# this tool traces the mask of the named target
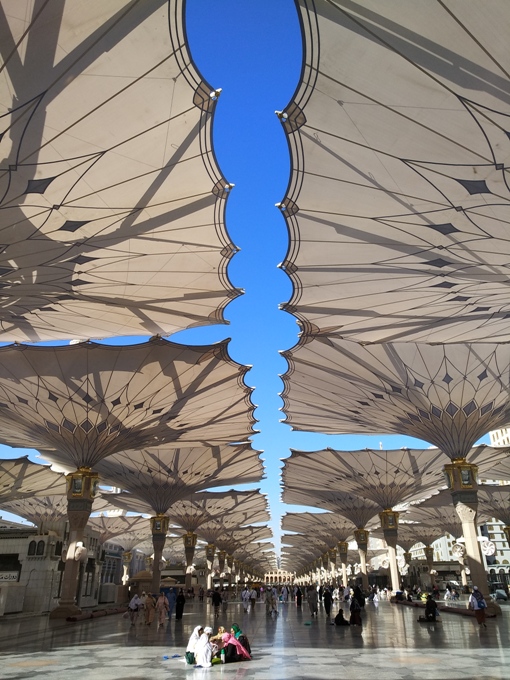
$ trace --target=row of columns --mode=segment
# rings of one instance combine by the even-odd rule
[[[478,488],[477,477],[478,469],[476,465],[468,463],[465,459],[457,459],[444,467],[445,476],[451,493],[454,506],[461,521],[467,560],[473,584],[477,585],[487,601],[489,611],[497,613],[501,611],[498,605],[489,601],[486,571],[481,553],[476,522],[478,506],[477,492]],[[400,579],[396,555],[399,513],[386,508],[379,515],[384,537],[387,544],[391,584],[393,592],[400,588]],[[367,590],[369,586],[366,565],[369,533],[363,526],[354,531],[354,537],[358,545],[363,589]],[[342,566],[342,583],[347,584],[346,564],[347,560],[347,542],[340,542],[338,546],[338,552]],[[432,585],[435,581],[433,570],[433,547],[425,546],[425,554]],[[467,582],[464,566],[461,562],[461,573],[463,584]],[[510,527],[504,527],[505,534],[510,544]]]
[[[68,546],[65,555],[65,565],[59,604],[50,614],[51,619],[64,618],[82,613],[76,602],[77,598],[78,576],[82,557],[78,548],[83,545],[84,531],[89,519],[99,483],[99,475],[87,467],[81,467],[74,472],[66,475],[67,493],[67,512],[69,528]],[[154,552],[153,565],[152,591],[158,593],[160,588],[162,555],[169,527],[169,517],[163,513],[150,518],[150,525]],[[190,588],[192,581],[191,569],[198,537],[194,532],[186,532],[183,537],[186,562],[186,587]],[[218,553],[219,568],[222,575],[225,571],[225,561],[228,567],[228,583],[231,588],[233,574],[236,568],[241,576],[244,572],[244,566],[223,550]],[[214,544],[207,544],[206,555],[208,572],[207,581],[208,588],[212,588],[212,568],[216,549]],[[123,583],[127,583],[129,567],[132,555],[129,551],[123,555]],[[223,587],[223,577],[220,582]]]

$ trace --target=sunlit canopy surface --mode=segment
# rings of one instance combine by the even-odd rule
[[[31,462],[25,455],[24,457],[12,459],[5,459],[0,461],[0,503],[9,502],[26,498],[30,499],[35,495],[47,496],[64,494],[66,490],[66,481],[64,475],[52,471],[50,467]]]
[[[211,118],[217,97],[192,64],[185,38],[183,0],[96,0],[35,3],[30,0],[4,0],[0,9],[0,340],[36,341],[57,338],[94,338],[110,336],[167,334],[194,325],[223,322],[223,308],[238,292],[227,279],[226,266],[235,251],[224,226],[225,199],[230,188],[217,167],[211,144]]]
[[[150,531],[149,519],[139,516],[115,516],[111,517],[103,515],[94,517],[90,517],[88,521],[87,526],[97,531],[100,535],[100,543],[102,544],[120,535],[131,532],[145,531],[148,535]]]
[[[55,528],[61,529],[63,520],[67,519],[68,498],[66,494],[57,494],[50,496],[41,495],[37,492],[24,497],[12,500],[0,501],[0,508],[25,519],[37,526],[40,532]],[[93,500],[92,512],[104,511],[110,507],[108,503],[100,495]]]
[[[330,540],[335,542],[346,541],[351,537],[356,527],[353,523],[340,515],[333,513],[324,513],[294,512],[285,514],[282,519],[282,530],[290,533],[290,531],[309,536],[317,535],[321,537],[326,536]]]
[[[327,449],[314,452],[306,452],[293,450],[291,456],[284,461],[283,479],[284,487],[297,490],[304,489],[307,494],[317,493],[319,499],[323,493],[349,493],[371,501],[378,506],[380,510],[390,509],[399,504],[419,498],[436,489],[444,482],[443,467],[449,460],[439,449],[417,450],[413,449],[383,450],[341,451]]]
[[[489,519],[494,517],[499,521],[504,523],[510,527],[510,485],[499,486],[482,485],[478,487],[478,496],[479,510]]]
[[[7,346],[0,349],[0,441],[11,445],[44,449],[44,458],[70,467],[93,466],[102,458],[124,449],[175,441],[241,441],[252,433],[254,407],[249,398],[251,391],[242,380],[247,369],[229,359],[226,342],[208,346],[194,347],[154,339],[138,345],[113,346],[85,343],[69,346]]]
[[[289,362],[289,370],[284,376],[284,411],[293,429],[318,431],[328,433],[393,433],[410,435],[437,445],[449,458],[464,457],[479,438],[491,430],[506,425],[510,419],[510,344],[495,343],[434,345],[407,343],[393,343],[364,346],[355,342],[333,338],[318,337],[310,341],[302,341],[295,349],[283,353]]]
[[[248,443],[235,446],[221,446],[163,447],[121,452],[112,456],[98,464],[96,469],[100,472],[105,480],[124,490],[124,493],[103,495],[115,506],[133,512],[156,514],[165,513],[177,502],[192,497],[198,491],[217,486],[226,486],[236,483],[259,482],[262,475],[262,465],[257,451],[252,449]]]
[[[172,523],[187,531],[199,532],[202,525],[213,521],[218,517],[218,525],[223,527],[223,531],[256,523],[268,522],[270,518],[267,507],[267,499],[258,491],[239,491],[231,490],[226,492],[213,492],[201,491],[172,505],[167,513]]]
[[[401,518],[405,520],[417,522],[428,525],[432,528],[436,527],[444,532],[449,534],[455,538],[459,538],[463,535],[462,524],[453,504],[450,491],[445,490],[440,492],[441,498],[436,495],[427,501],[411,507]]]
[[[286,308],[300,317],[308,333],[317,329],[362,342],[407,340],[429,342],[508,341],[510,305],[508,264],[510,251],[507,226],[510,218],[509,168],[510,163],[509,16],[507,0],[449,0],[419,3],[406,0],[300,0],[305,55],[301,83],[282,120],[289,137],[292,160],[292,175],[287,195],[282,201],[292,242],[283,266],[292,278],[295,290]]]
[[[376,517],[380,509],[378,505],[369,499],[352,493],[348,493],[335,490],[324,489],[318,490],[317,487],[307,488],[305,483],[301,481],[294,486],[284,483],[282,497],[283,503],[308,506],[330,511],[339,515],[353,523],[356,528],[366,527],[374,517]]]

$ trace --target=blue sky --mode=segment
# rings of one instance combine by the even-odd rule
[[[227,180],[236,184],[227,203],[227,226],[231,239],[242,250],[231,261],[229,272],[232,282],[247,292],[228,306],[226,316],[231,325],[195,329],[175,334],[171,340],[193,344],[209,343],[231,337],[230,354],[237,362],[253,365],[246,381],[256,389],[253,395],[260,433],[253,438],[254,447],[264,450],[267,478],[260,487],[268,494],[271,506],[273,530],[279,535],[279,524],[282,511],[296,508],[280,504],[280,459],[289,456],[289,447],[312,451],[328,446],[340,449],[378,448],[381,441],[384,448],[425,447],[429,445],[409,437],[389,436],[331,436],[292,432],[289,427],[279,422],[281,402],[278,394],[283,387],[278,375],[285,372],[287,364],[277,351],[291,348],[297,341],[298,327],[293,316],[279,310],[278,305],[289,298],[292,290],[290,280],[277,266],[284,258],[287,247],[287,231],[283,217],[275,206],[284,196],[289,176],[290,162],[287,143],[282,127],[274,111],[284,109],[292,97],[300,77],[302,50],[299,23],[293,0],[187,0],[187,32],[193,58],[200,72],[213,88],[222,88],[214,121],[214,146],[220,167]],[[27,453],[0,446],[0,458]]]

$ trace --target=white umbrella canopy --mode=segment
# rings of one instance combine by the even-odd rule
[[[53,471],[50,466],[43,465],[31,462],[27,456],[10,459],[4,459],[0,461],[0,504],[23,499],[32,499],[35,495],[40,496],[63,495],[66,490],[66,481],[64,475]]]
[[[231,187],[218,168],[212,148],[211,119],[219,92],[203,81],[191,59],[185,37],[183,0],[145,2],[112,0],[35,4],[30,0],[9,0],[3,3],[0,40],[6,52],[0,84],[1,139],[0,144],[0,274],[2,293],[0,308],[0,340],[25,341],[129,335],[166,335],[189,326],[223,322],[223,307],[240,292],[228,281],[227,264],[236,250],[228,236],[224,222],[225,201]]]
[[[283,482],[291,488],[303,487],[309,495],[315,492],[320,496],[323,491],[330,492],[350,493],[362,499],[367,499],[379,506],[379,510],[390,509],[399,504],[422,497],[428,492],[436,490],[444,482],[443,467],[449,460],[439,449],[413,449],[342,451],[327,449],[313,452],[308,452],[292,450],[291,456],[284,461]]]
[[[230,446],[167,446],[116,453],[97,465],[97,470],[110,482],[126,491],[119,494],[104,494],[111,504],[131,512],[165,514],[176,503],[185,499],[197,497],[196,492],[215,486],[224,486],[232,483],[259,482],[262,475],[263,468],[257,451],[253,450],[249,443]],[[211,503],[219,498],[212,493],[209,497]],[[236,495],[231,504],[234,508],[238,492],[231,492]],[[209,515],[205,514],[203,520],[210,520]],[[220,501],[225,506],[225,499]],[[192,511],[193,516],[199,514]]]
[[[118,346],[84,343],[68,346],[7,346],[0,348],[0,440],[11,445],[44,449],[44,458],[68,467],[94,466],[101,460],[118,451],[168,442],[201,440],[209,442],[244,441],[253,431],[253,405],[250,399],[251,389],[243,382],[247,369],[233,361],[228,354],[226,342],[203,346],[186,346],[156,338],[141,344]]]
[[[318,536],[322,538],[327,538],[337,543],[341,541],[347,541],[352,535],[357,526],[349,520],[333,512],[316,513],[304,512],[285,513],[282,519],[282,530],[294,532],[308,536]]]
[[[510,195],[506,169],[510,163],[508,74],[510,69],[507,41],[510,25],[507,0],[494,0],[488,5],[474,0],[416,3],[400,0],[352,2],[348,0],[319,0],[299,3],[304,43],[304,60],[301,82],[291,103],[281,115],[291,151],[292,173],[287,193],[280,204],[291,234],[289,250],[283,266],[293,281],[294,292],[285,309],[298,316],[308,334],[318,330],[362,342],[412,341],[437,342],[509,341],[510,302],[507,268],[510,251],[505,225],[510,213]]]
[[[150,524],[148,519],[141,516],[118,516],[110,517],[103,515],[90,517],[86,525],[100,533],[100,543],[103,544],[112,539],[127,533],[144,531],[150,535]],[[93,512],[95,511],[93,506]]]
[[[57,494],[49,496],[42,495],[36,494],[31,494],[26,497],[9,500],[0,501],[0,508],[16,515],[20,516],[36,525],[40,531],[57,528],[61,531],[63,521],[67,520],[68,499],[66,494]],[[93,501],[92,512],[102,512],[111,507],[108,502],[98,495]]]
[[[385,433],[406,434],[432,443],[451,459],[466,457],[477,440],[491,430],[507,425],[510,415],[510,344],[486,343],[436,345],[406,342],[365,345],[347,340],[319,336],[313,339],[303,337],[296,347],[283,354],[289,363],[289,369],[283,377],[285,387],[283,394],[286,420],[294,429],[318,431],[330,434],[349,433]],[[493,465],[499,460],[494,447]],[[500,448],[502,457],[508,449]]]

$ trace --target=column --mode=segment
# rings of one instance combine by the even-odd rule
[[[334,547],[333,549],[329,549],[328,553],[329,561],[329,567],[331,576],[330,581],[336,585],[336,550]]]
[[[219,569],[220,575],[219,577],[220,581],[220,588],[223,588],[224,578],[225,562],[227,553],[223,550],[221,550],[218,554]]]
[[[234,559],[232,555],[227,554],[226,559],[228,570],[228,588],[229,594],[232,590],[232,581],[234,569]]]
[[[186,565],[185,586],[186,590],[192,587],[192,568],[195,549],[198,537],[195,533],[189,531],[183,535],[183,539],[185,552]]]
[[[396,552],[398,533],[398,523],[399,513],[395,512],[390,509],[387,509],[379,514],[384,537],[387,544],[388,552],[388,557],[390,568],[390,573],[393,593],[400,589],[400,580],[396,556]]]
[[[152,593],[158,595],[160,591],[161,573],[161,566],[162,554],[164,547],[169,524],[169,517],[163,514],[159,514],[151,518],[150,517],[150,522],[154,552],[153,563],[153,577],[151,587]]]
[[[359,528],[353,533],[358,546],[361,569],[362,587],[365,591],[369,589],[368,576],[366,566],[366,557],[368,548],[369,532],[363,528]]]
[[[450,489],[454,506],[459,517],[461,519],[467,559],[473,585],[477,585],[487,602],[487,614],[501,613],[501,609],[497,603],[490,601],[487,576],[478,539],[477,520],[478,501],[477,494],[478,486],[477,477],[478,469],[476,465],[467,463],[465,459],[456,459],[450,464],[444,466],[444,472],[448,487]]]
[[[50,619],[63,618],[81,613],[80,608],[76,605],[77,583],[81,560],[85,549],[83,545],[84,535],[84,530],[89,519],[99,480],[98,474],[87,467],[80,467],[76,472],[66,475],[67,493],[67,511],[69,526],[69,534],[60,600],[58,605],[49,615]]]
[[[129,571],[131,563],[132,557],[132,552],[128,551],[123,553],[122,558],[123,573],[122,580],[122,585],[127,585],[129,578]]]
[[[342,572],[342,584],[344,587],[347,586],[347,569],[348,547],[348,542],[344,541],[339,541],[337,545],[337,553],[340,560]]]
[[[213,589],[213,567],[215,552],[215,544],[207,544],[206,549],[206,553],[207,571],[208,569],[207,578],[207,589]]]
[[[435,574],[431,573],[434,571],[434,550],[431,546],[424,547],[425,556],[427,563],[430,577],[431,587],[435,586]]]

